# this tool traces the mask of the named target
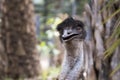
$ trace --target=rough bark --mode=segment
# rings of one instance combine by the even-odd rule
[[[0,43],[3,43],[4,55],[7,56],[7,63],[8,61],[7,68],[6,73],[5,73],[7,77],[9,77],[13,79],[26,78],[34,78],[38,76],[40,72],[39,68],[40,69],[38,56],[36,48],[36,44],[35,29],[33,18],[34,13],[33,15],[34,10],[33,7],[32,0],[4,0],[2,10],[2,17],[1,34],[1,38],[2,42]]]
[[[92,55],[94,66],[95,64],[94,68],[96,72],[96,74],[97,80],[119,80],[120,78],[119,79],[120,74],[119,76],[119,71],[112,77],[109,76],[110,72],[119,64],[119,56],[117,56],[120,52],[117,48],[113,54],[113,56],[111,56],[106,59],[104,59],[104,57],[105,53],[104,55],[105,50],[109,48],[113,42],[113,41],[117,39],[119,37],[114,37],[116,38],[112,40],[112,41],[108,43],[106,42],[113,32],[116,26],[115,25],[118,19],[119,19],[120,13],[119,13],[113,17],[109,19],[107,18],[109,17],[117,10],[120,8],[120,1],[115,0],[114,3],[109,4],[113,6],[107,7],[106,8],[106,4],[110,3],[109,2],[109,0],[90,0],[90,5],[86,5],[85,10],[86,10],[84,14],[85,18],[87,34],[86,40],[89,42],[89,41],[91,42],[87,44],[90,46],[92,46],[91,51],[92,49],[91,56],[93,53],[94,57]]]

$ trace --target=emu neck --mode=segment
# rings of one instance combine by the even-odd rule
[[[83,50],[83,42],[84,44],[83,40],[81,41],[73,41],[65,43],[65,48],[68,56],[73,56],[74,57],[79,56],[79,55]]]

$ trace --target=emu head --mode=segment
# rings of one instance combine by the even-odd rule
[[[60,35],[60,38],[61,42],[66,42],[64,43],[70,42],[74,40],[75,41],[76,40],[80,40],[78,41],[83,40],[84,40],[86,35],[86,32],[85,31],[83,22],[79,21],[81,20],[76,20],[70,17],[66,19],[62,22],[63,23],[58,24],[57,29]]]

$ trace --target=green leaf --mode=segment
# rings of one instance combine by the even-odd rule
[[[104,59],[105,59],[112,54],[115,49],[116,49],[119,44],[120,46],[120,39],[117,39],[112,45],[112,46],[107,49],[104,53],[105,55]]]
[[[110,76],[113,76],[120,68],[120,63],[110,74]]]
[[[117,10],[111,15],[102,22],[104,24],[105,23],[110,19],[120,12],[120,9]]]
[[[41,47],[46,46],[46,44],[43,40],[40,45]]]
[[[114,2],[114,0],[109,0],[109,2],[105,5],[107,6],[105,6],[99,11],[100,13],[103,12],[104,9],[109,8],[110,8],[110,5],[111,7]]]
[[[112,34],[108,40],[107,41],[108,44],[114,37],[118,37],[120,34],[120,16],[119,18],[116,22],[114,26],[115,28]]]

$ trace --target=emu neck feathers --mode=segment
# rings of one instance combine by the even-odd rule
[[[66,54],[69,56],[71,56],[76,57],[81,55],[79,54],[82,54],[84,50],[83,51],[84,47],[83,49],[84,43],[83,41],[72,41],[74,42],[67,43],[65,44]]]

